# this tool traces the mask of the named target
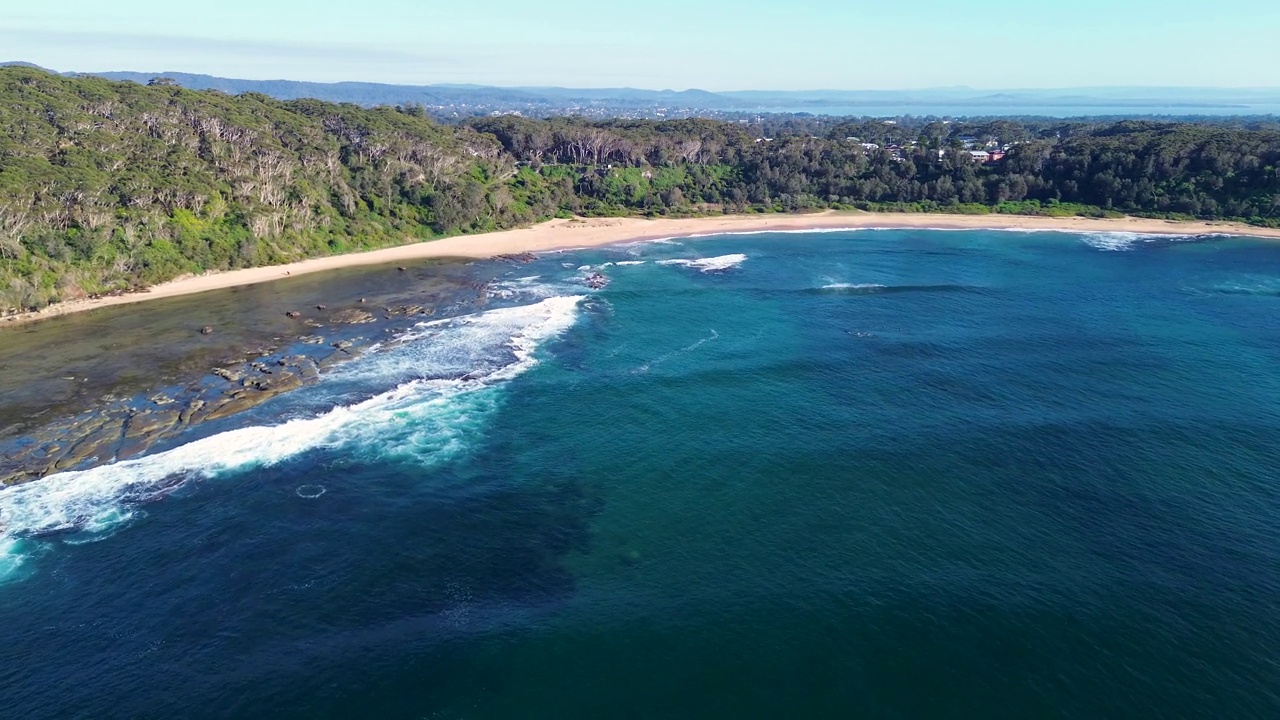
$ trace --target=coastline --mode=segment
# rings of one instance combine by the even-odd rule
[[[828,211],[809,214],[732,215],[678,219],[614,218],[555,219],[525,228],[459,236],[363,252],[314,258],[297,262],[184,277],[159,284],[144,291],[115,296],[56,303],[38,311],[16,314],[0,319],[0,328],[13,327],[54,317],[105,307],[187,295],[336,269],[426,259],[454,258],[481,259],[498,255],[576,249],[663,238],[754,232],[835,229],[861,229],[1032,230],[1074,232],[1119,232],[1180,235],[1221,234],[1280,239],[1280,229],[1260,228],[1232,222],[1158,220],[1132,217],[1108,219],[1076,217],[1056,218],[1010,215],[965,215],[847,212]]]

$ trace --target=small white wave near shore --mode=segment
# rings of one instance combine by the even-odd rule
[[[206,437],[164,452],[81,471],[65,472],[0,491],[0,579],[23,563],[21,548],[32,539],[65,532],[83,536],[105,532],[131,520],[139,503],[151,501],[190,481],[213,478],[225,472],[273,465],[314,449],[343,448],[353,457],[400,458],[429,466],[454,456],[500,405],[499,387],[538,364],[534,354],[540,344],[573,326],[582,296],[557,296],[528,305],[491,310],[471,315],[422,323],[387,348],[341,368],[340,372],[368,381],[372,387],[393,387],[362,401],[333,408],[314,417],[299,418],[275,425],[242,427]]]
[[[1100,250],[1118,252],[1131,251],[1143,244],[1152,243],[1196,242],[1207,239],[1231,237],[1226,234],[1214,234],[1210,235],[1200,234],[1164,234],[1125,232],[1116,231],[1114,232],[1093,232],[1079,233],[1083,242],[1089,246]]]
[[[855,283],[833,282],[821,286],[822,290],[870,290],[885,289],[886,285],[871,283]]]
[[[707,258],[687,259],[672,259],[655,261],[660,265],[677,265],[699,270],[705,273],[722,271],[737,267],[748,259],[746,254],[737,253]]]

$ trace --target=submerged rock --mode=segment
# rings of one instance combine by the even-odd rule
[[[430,314],[434,311],[429,311],[422,306],[410,304],[410,305],[391,306],[384,309],[389,317],[394,316],[411,316],[423,314]]]
[[[70,469],[92,460],[108,461],[115,456],[115,451],[124,434],[125,422],[118,416],[104,415],[89,420],[74,431],[83,433],[62,453],[60,445],[52,444],[46,447],[50,455],[56,456],[54,460],[47,468],[45,474]]]
[[[161,431],[169,429],[176,425],[180,416],[179,412],[175,410],[164,410],[151,412],[140,412],[130,417],[125,424],[123,436],[128,439],[154,435]]]
[[[5,469],[0,471],[0,486],[9,486],[21,484],[39,478],[35,472],[23,469],[11,470]]]
[[[331,317],[331,321],[335,323],[348,324],[363,324],[376,321],[374,317],[370,312],[352,308],[339,311]]]
[[[211,370],[211,374],[219,377],[231,383],[236,383],[241,381],[245,375],[242,368],[235,367],[231,368],[225,368],[219,367]]]
[[[183,425],[189,424],[193,415],[206,405],[205,401],[199,398],[193,398],[190,402],[181,412],[177,421]]]
[[[369,342],[368,337],[346,338],[303,333],[296,337],[253,340],[211,355],[204,366],[217,380],[197,372],[195,376],[175,381],[168,378],[144,391],[99,397],[92,411],[54,421],[48,417],[17,443],[0,446],[0,484],[26,483],[52,473],[82,469],[148,453],[159,443],[205,421],[224,419],[253,408],[274,397],[317,381],[327,369],[356,357]],[[315,317],[337,327],[377,322],[376,297],[368,303],[309,318],[295,309],[284,313],[289,317],[319,327]],[[387,307],[387,314],[401,320],[384,329],[391,334],[416,321],[414,317],[433,314],[435,310],[416,303]],[[421,297],[404,297],[400,302],[428,302]],[[290,343],[294,346],[281,355],[279,347]],[[212,325],[201,328],[202,334],[212,334]],[[315,347],[330,344],[331,351]],[[445,299],[431,298],[432,305]]]
[[[536,261],[536,256],[531,253],[525,252],[526,253],[506,254],[502,254],[492,257],[491,260],[512,262],[522,264],[528,264]]]

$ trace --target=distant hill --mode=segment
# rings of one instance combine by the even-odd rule
[[[1152,87],[977,90],[965,87],[934,88],[913,90],[709,91],[694,89],[678,91],[623,88],[504,87],[463,84],[404,85],[367,82],[324,83],[288,80],[247,80],[178,72],[114,72],[60,73],[69,76],[84,74],[145,84],[158,77],[168,77],[185,88],[239,94],[252,91],[283,100],[310,98],[366,106],[418,104],[439,110],[449,109],[464,115],[518,110],[540,115],[581,112],[598,115],[626,115],[627,111],[668,109],[698,112],[798,112],[881,115],[908,114],[1027,114],[1024,108],[1037,108],[1041,114],[1079,115],[1086,114],[1111,115],[1121,112],[1168,114],[1264,114],[1280,112],[1280,88],[1237,89],[1221,88],[1166,88]],[[30,63],[15,62],[2,64],[38,67]]]

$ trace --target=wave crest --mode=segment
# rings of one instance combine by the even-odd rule
[[[888,285],[872,283],[830,283],[817,288],[810,288],[805,292],[829,295],[861,295],[924,292],[981,292],[980,288],[962,285],[952,284],[920,285]]]
[[[670,259],[656,261],[661,265],[678,265],[700,270],[705,273],[722,271],[740,266],[747,258],[746,254],[737,253],[714,257],[691,259]]]
[[[456,455],[500,402],[496,388],[537,364],[534,352],[542,342],[567,330],[576,320],[580,296],[560,296],[530,304],[419,324],[383,351],[342,367],[338,373],[390,389],[353,404],[337,406],[316,416],[293,419],[280,424],[238,428],[196,440],[167,451],[81,471],[66,472],[0,491],[0,575],[22,563],[17,555],[22,539],[65,533],[101,533],[131,520],[138,504],[154,500],[193,480],[212,478],[229,471],[273,465],[311,450],[345,448],[355,457],[365,453],[432,464]]]
[[[1130,251],[1143,244],[1150,244],[1192,242],[1229,237],[1224,234],[1173,234],[1141,233],[1118,231],[1096,232],[1080,233],[1081,239],[1086,245],[1100,250],[1119,252]]]

